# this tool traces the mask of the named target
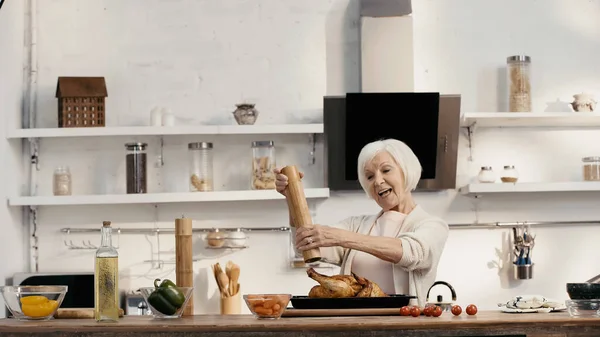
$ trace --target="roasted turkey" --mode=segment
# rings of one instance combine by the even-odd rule
[[[331,276],[323,275],[317,272],[312,267],[306,270],[308,276],[319,283],[319,285],[313,287],[309,292],[308,296],[311,298],[333,298],[356,297],[387,297],[387,296],[376,283],[352,273],[352,275],[335,275]]]

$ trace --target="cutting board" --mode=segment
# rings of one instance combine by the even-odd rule
[[[322,317],[345,316],[378,316],[399,315],[400,311],[400,308],[383,308],[361,309],[299,309],[287,308],[281,317]]]
[[[54,317],[58,319],[94,319],[94,308],[79,308],[67,309],[59,308],[55,314]],[[119,317],[123,317],[124,313],[123,309],[119,309]]]

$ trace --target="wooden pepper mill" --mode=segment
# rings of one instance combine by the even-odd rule
[[[192,243],[192,220],[182,216],[182,218],[175,219],[175,235],[176,257],[176,285],[180,287],[193,287],[193,276]],[[183,316],[189,316],[194,314],[193,295],[192,295],[183,313]]]
[[[308,205],[306,200],[303,186],[299,172],[295,166],[285,166],[280,172],[288,177],[288,184],[286,196],[288,207],[294,226],[299,227],[309,226],[313,224]],[[321,260],[320,248],[303,251],[304,263],[310,263]]]

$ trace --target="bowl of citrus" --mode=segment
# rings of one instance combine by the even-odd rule
[[[52,319],[60,306],[68,290],[68,286],[2,286],[0,289],[4,300],[13,317],[19,320],[47,320]]]

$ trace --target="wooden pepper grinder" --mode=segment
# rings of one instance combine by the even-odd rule
[[[308,205],[306,200],[303,186],[299,172],[295,166],[285,166],[280,172],[288,177],[288,185],[286,194],[286,198],[289,210],[294,226],[299,227],[309,226],[313,224]],[[304,263],[311,263],[321,260],[320,248],[316,248],[303,252]]]
[[[176,285],[182,287],[193,287],[192,235],[192,220],[182,216],[182,218],[175,219],[175,235],[176,257]],[[193,294],[183,312],[183,316],[189,316],[194,314]]]

